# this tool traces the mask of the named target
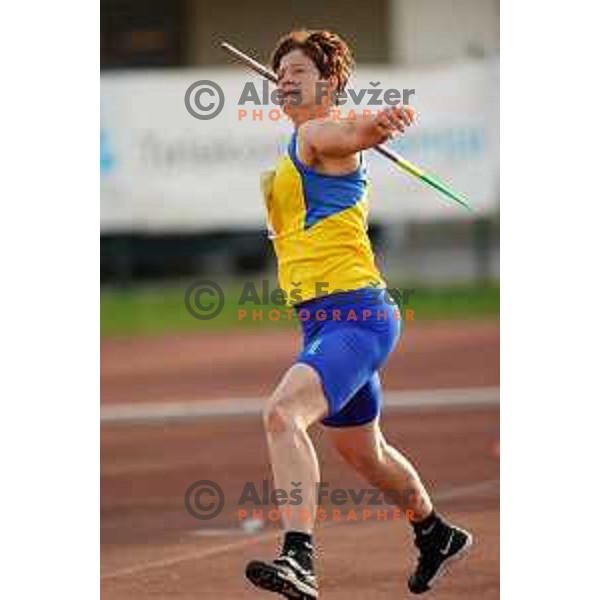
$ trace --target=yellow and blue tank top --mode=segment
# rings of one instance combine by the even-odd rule
[[[295,305],[310,299],[341,291],[384,286],[380,273],[376,266],[371,244],[367,234],[368,198],[370,186],[361,154],[360,166],[354,172],[341,176],[322,174],[300,162],[297,155],[297,133],[293,133],[286,155],[280,158],[275,169],[262,175],[261,185],[266,206],[268,231],[277,257],[279,286],[285,291],[289,303]]]

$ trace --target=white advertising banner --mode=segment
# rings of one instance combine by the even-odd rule
[[[168,232],[265,227],[265,221],[259,184],[261,171],[271,168],[288,142],[292,127],[273,101],[260,104],[274,89],[244,68],[104,73],[101,78],[101,233],[162,231]],[[468,197],[477,214],[484,215],[499,209],[499,70],[497,60],[469,62],[420,72],[378,67],[363,67],[353,79],[354,100],[366,89],[360,103],[349,101],[339,109],[343,115],[350,110],[378,110],[395,90],[413,90],[409,103],[417,110],[417,122],[405,136],[395,139],[389,146]],[[372,222],[468,218],[470,213],[399,169],[371,150],[365,155],[373,184],[370,213]],[[188,109],[204,118],[223,106],[213,118],[196,119]]]

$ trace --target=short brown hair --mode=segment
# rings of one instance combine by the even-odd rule
[[[354,60],[351,50],[344,40],[336,34],[326,30],[299,30],[289,33],[280,39],[272,55],[271,62],[272,69],[277,72],[282,58],[291,51],[298,49],[311,59],[324,79],[328,79],[335,75],[338,82],[336,91],[341,92],[345,89],[354,64]]]

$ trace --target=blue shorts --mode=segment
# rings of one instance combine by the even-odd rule
[[[303,349],[295,362],[309,365],[318,371],[330,411],[322,421],[324,425],[335,427],[356,426],[371,422],[380,414],[382,402],[380,381],[378,371],[385,362],[396,344],[401,332],[400,310],[386,290],[374,288],[366,288],[347,292],[341,292],[307,301],[296,306],[296,312],[303,328]]]

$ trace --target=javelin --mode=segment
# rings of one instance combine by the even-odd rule
[[[377,145],[373,148],[382,155],[389,159],[399,168],[429,185],[472,212],[472,210],[465,196],[453,190],[437,178],[426,172],[398,154],[382,145]],[[256,72],[272,82],[277,83],[277,76],[270,70],[238,49],[226,42],[222,42],[220,46]]]

